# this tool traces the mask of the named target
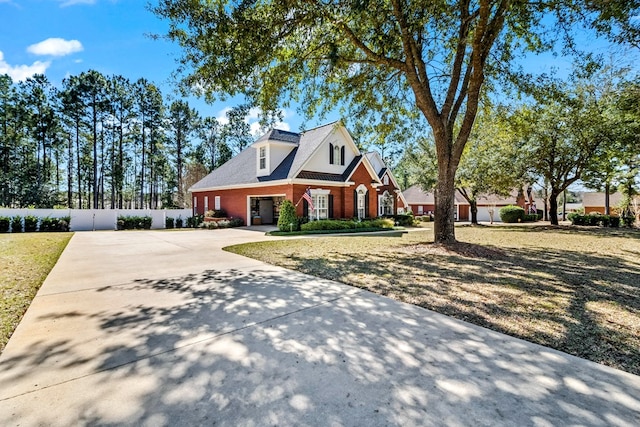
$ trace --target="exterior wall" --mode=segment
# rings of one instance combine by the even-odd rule
[[[286,199],[297,201],[297,199],[292,199],[292,185],[286,184],[284,185],[222,190],[195,192],[191,195],[195,200],[194,207],[194,212],[201,215],[205,214],[204,206],[204,199],[208,196],[210,210],[214,208],[214,201],[216,196],[220,196],[220,205],[221,209],[225,210],[229,217],[238,218],[242,218],[248,226],[251,220],[248,217],[248,197],[253,196],[267,196],[284,195]]]
[[[458,205],[458,210],[459,214],[458,221],[470,221],[471,217],[470,210],[470,206],[468,205]]]
[[[305,170],[326,172],[327,173],[331,173],[342,174],[356,156],[351,145],[344,137],[341,132],[335,132],[325,140],[308,162],[304,167]],[[332,165],[329,162],[330,157],[329,152],[329,145],[330,143],[334,145],[345,146],[345,164],[343,165],[336,164]]]
[[[410,204],[409,206],[414,215],[427,215],[429,211],[430,212],[434,213],[435,211],[435,205],[433,204]],[[422,211],[420,214],[419,211],[419,206],[422,206]]]
[[[605,207],[603,206],[584,206],[584,208],[585,214],[596,213],[598,213],[604,215],[605,211]],[[611,206],[610,207],[610,214],[613,215],[619,215],[620,213],[618,208]]]
[[[376,216],[379,211],[378,200],[378,196],[382,196],[386,190],[393,198],[393,211],[392,209],[393,214],[397,214],[398,207],[403,207],[401,201],[400,203],[398,199],[398,195],[396,192],[397,188],[393,184],[391,179],[389,179],[389,184],[387,185],[380,186],[377,188],[376,201]]]

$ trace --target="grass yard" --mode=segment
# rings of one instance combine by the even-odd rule
[[[55,264],[71,237],[73,233],[20,233],[16,234],[0,234],[0,353],[2,351],[48,274]]]
[[[636,230],[555,228],[542,226],[527,227],[517,226],[471,227],[465,226],[456,228],[456,237],[461,242],[452,249],[434,245],[432,230],[412,232],[401,237],[324,237],[245,244],[229,247],[229,251],[317,276],[335,280],[425,308],[635,374],[640,374],[640,233]]]

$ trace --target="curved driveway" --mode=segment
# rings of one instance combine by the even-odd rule
[[[638,425],[640,421],[640,377],[615,370],[335,282],[301,274],[221,251],[225,245],[270,238],[248,229],[206,231],[76,232],[0,357],[0,425],[116,425],[339,426],[436,425],[459,426]]]

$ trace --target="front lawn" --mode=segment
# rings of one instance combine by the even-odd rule
[[[636,374],[640,374],[640,233],[636,230],[556,228],[541,226],[525,227],[519,226],[458,227],[455,234],[461,243],[452,249],[434,245],[432,230],[412,232],[401,237],[328,237],[255,243],[228,247],[229,251],[321,277],[336,280],[426,308],[482,326]]]
[[[10,234],[0,234],[0,353],[2,351],[48,274],[55,264],[71,237],[72,233],[14,233]]]

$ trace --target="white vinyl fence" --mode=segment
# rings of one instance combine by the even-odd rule
[[[168,217],[176,219],[181,217],[186,227],[186,219],[192,216],[192,209],[186,209],[154,210],[148,209],[36,209],[14,209],[0,208],[0,216],[12,217],[19,216],[23,218],[30,215],[41,218],[49,217],[54,218],[70,217],[70,231],[113,230],[117,229],[117,220],[119,216],[150,216],[152,219],[151,229],[165,229],[165,219]]]

